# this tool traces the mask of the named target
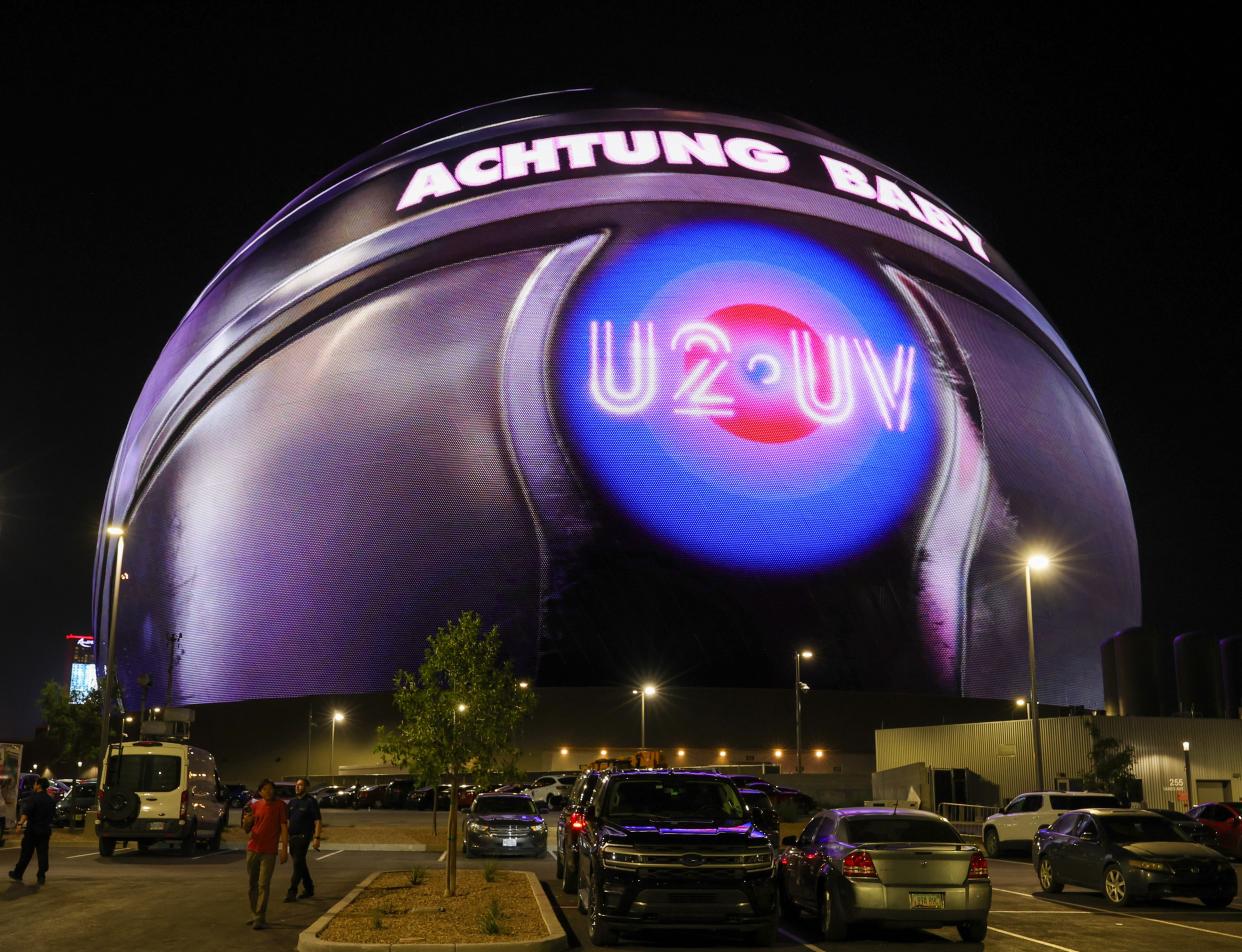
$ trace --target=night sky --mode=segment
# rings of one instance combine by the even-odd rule
[[[526,7],[463,5],[459,16],[354,3],[332,7],[274,4],[229,14],[224,5],[16,5],[6,18],[5,345],[0,448],[0,740],[30,736],[40,684],[63,673],[66,632],[89,632],[92,563],[101,504],[118,443],[144,380],[169,335],[201,289],[234,250],[292,196],[351,157],[412,126],[472,105],[557,88],[599,86],[795,116],[845,139],[940,195],[1003,252],[1057,323],[1102,404],[1129,485],[1142,559],[1145,622],[1169,633],[1199,628],[1242,631],[1236,606],[1239,574],[1238,375],[1238,303],[1227,282],[1237,273],[1234,172],[1237,79],[1232,37],[1208,22],[1133,22],[1135,15],[1074,9],[1042,20],[991,10],[977,16],[962,5],[802,5],[782,14],[779,5],[704,5],[668,18],[673,5],[613,5],[611,17],[564,13],[526,19]]]

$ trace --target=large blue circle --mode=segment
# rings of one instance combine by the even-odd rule
[[[847,561],[881,540],[911,514],[935,460],[939,437],[935,376],[925,340],[889,291],[845,256],[804,235],[770,225],[722,220],[682,224],[644,238],[588,275],[560,319],[550,354],[557,412],[577,457],[620,509],[649,532],[699,560],[750,572],[803,572]],[[669,343],[673,320],[703,320],[722,302],[780,306],[823,332],[871,342],[887,368],[899,345],[915,347],[907,430],[887,429],[856,352],[853,367],[855,410],[847,427],[821,427],[807,440],[773,446],[740,439],[708,419],[676,416],[670,396],[684,370]],[[591,328],[612,321],[618,348],[618,376],[627,380],[631,323],[653,321],[660,372],[658,395],[644,411],[624,416],[606,412],[591,394]]]

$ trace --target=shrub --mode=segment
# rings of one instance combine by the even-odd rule
[[[371,927],[376,930],[384,928],[383,914],[377,910],[372,913],[371,920]]]
[[[416,866],[411,868],[409,873],[409,877],[411,884],[417,886],[423,884],[426,880],[426,869],[420,866]]]
[[[487,935],[497,935],[504,934],[505,930],[502,922],[504,915],[500,906],[499,900],[493,897],[484,913],[480,917],[480,927],[482,932]]]
[[[486,882],[494,882],[498,879],[499,864],[496,860],[486,861],[483,867],[483,877]]]

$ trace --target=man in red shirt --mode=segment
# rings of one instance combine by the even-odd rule
[[[243,828],[250,833],[247,849],[246,866],[249,883],[249,903],[252,917],[248,922],[255,930],[267,928],[266,914],[271,882],[279,849],[279,863],[284,864],[288,859],[288,812],[285,802],[275,798],[275,787],[270,779],[264,778],[258,786],[259,799],[248,805],[243,814]]]

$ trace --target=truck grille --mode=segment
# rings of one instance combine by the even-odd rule
[[[609,845],[603,851],[603,865],[607,868],[643,871],[647,870],[676,871],[688,873],[753,872],[770,870],[773,865],[773,855],[770,849],[757,849],[722,852],[698,852],[691,850],[673,850],[657,847],[648,848],[616,845]]]

